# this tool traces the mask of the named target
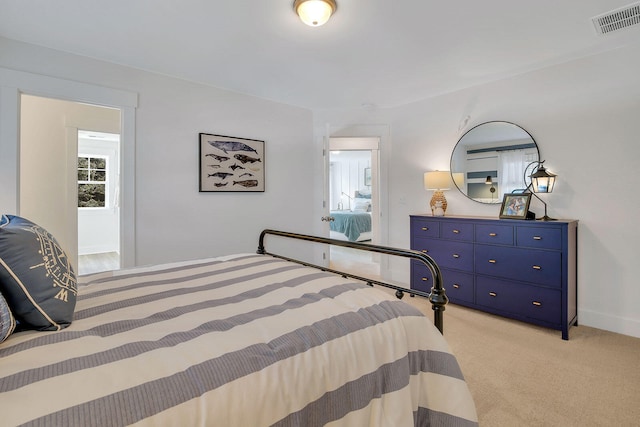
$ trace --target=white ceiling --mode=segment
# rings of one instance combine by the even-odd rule
[[[596,33],[590,18],[630,4],[632,0],[338,0],[338,11],[326,25],[316,28],[305,26],[294,13],[291,0],[58,0],[0,0],[0,36],[185,79],[310,109],[333,108],[368,108],[396,106],[613,49],[640,41],[640,25],[603,36]]]

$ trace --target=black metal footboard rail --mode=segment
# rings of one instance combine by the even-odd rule
[[[404,292],[429,298],[434,314],[434,323],[438,330],[443,334],[443,313],[448,300],[443,286],[442,275],[439,267],[429,255],[416,251],[370,244],[365,244],[320,237],[266,229],[260,235],[257,253],[269,255],[282,259],[298,263],[303,265],[338,274],[344,277],[348,277],[365,282],[371,286],[375,284],[396,290],[396,296],[401,299]],[[265,251],[264,239],[268,234],[312,242],[346,247],[364,251],[373,252],[414,259],[424,263],[432,273],[433,279],[433,286],[430,293],[406,288],[395,285],[316,265]]]

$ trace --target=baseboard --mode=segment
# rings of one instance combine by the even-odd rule
[[[585,309],[578,309],[578,324],[596,328],[635,337],[640,338],[640,320],[617,316]]]

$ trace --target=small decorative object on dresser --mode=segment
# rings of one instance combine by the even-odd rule
[[[531,193],[510,193],[504,195],[499,217],[502,219],[527,219],[527,214],[531,198]]]
[[[567,340],[569,327],[577,323],[577,220],[560,220],[551,222],[529,221],[519,221],[471,217],[436,217],[425,215],[412,215],[410,219],[411,249],[429,254],[440,265],[447,295],[453,303],[543,326],[562,331],[562,338]],[[427,268],[411,263],[411,288],[429,291],[433,280]]]

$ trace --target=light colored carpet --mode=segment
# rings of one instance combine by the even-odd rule
[[[562,340],[560,332],[515,321],[450,304],[444,312],[444,334],[459,362],[476,404],[480,426],[640,426],[640,339],[583,326],[571,327],[568,341]],[[428,300],[418,297],[412,298],[405,296],[404,300],[419,308],[432,319],[432,312]]]
[[[475,401],[481,427],[541,426],[584,427],[591,426],[640,427],[640,339],[584,326],[571,327],[568,341],[561,340],[561,332],[528,324],[456,305],[448,304],[444,313],[444,335],[457,358]],[[375,264],[364,260],[348,260],[348,258],[332,257],[332,267],[374,278],[370,273]],[[434,316],[427,298],[406,296],[402,300],[417,307],[432,320]],[[379,287],[392,295],[395,291]]]

